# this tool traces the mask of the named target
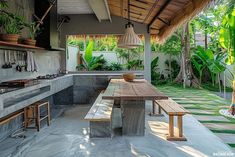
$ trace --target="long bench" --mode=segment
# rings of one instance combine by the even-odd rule
[[[113,100],[103,100],[102,97],[103,92],[101,92],[92,106],[87,114],[84,119],[90,122],[90,136],[91,138],[100,137],[112,137],[112,113],[114,102]]]
[[[188,140],[183,136],[183,116],[189,112],[182,107],[182,106],[178,104],[174,101],[170,99],[166,100],[155,100],[155,104],[157,104],[158,105],[160,109],[159,111],[161,112],[161,109],[167,114],[169,115],[169,133],[166,138],[171,141],[184,141]],[[174,116],[177,116],[178,126],[178,133],[176,136],[174,133]],[[161,114],[160,112],[159,114]]]

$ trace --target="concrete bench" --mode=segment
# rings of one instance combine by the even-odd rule
[[[103,92],[101,92],[94,103],[91,108],[87,114],[84,119],[90,122],[90,136],[91,138],[98,137],[111,137],[112,135],[112,122],[111,124],[112,118],[112,113],[114,102],[113,100],[102,100],[102,96]]]
[[[181,105],[178,104],[174,101],[170,99],[166,100],[155,100],[155,104],[157,104],[158,105],[160,110],[159,111],[160,113],[158,114],[161,114],[161,109],[167,114],[169,115],[169,133],[166,138],[168,139],[166,140],[177,141],[186,141],[186,139],[183,135],[183,118],[182,118],[185,114],[189,113],[188,111],[184,109]],[[177,116],[178,124],[178,133],[176,136],[174,133],[174,116]]]

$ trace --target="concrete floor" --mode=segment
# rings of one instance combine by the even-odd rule
[[[188,141],[184,142],[170,142],[165,140],[165,135],[167,132],[168,123],[166,117],[151,117],[147,114],[151,110],[151,106],[147,104],[146,117],[146,135],[143,137],[136,137],[116,136],[112,139],[108,138],[98,139],[89,139],[88,126],[88,122],[83,120],[83,118],[89,109],[89,106],[85,105],[85,106],[80,105],[67,110],[64,115],[53,121],[52,125],[43,129],[38,134],[37,139],[32,142],[30,146],[22,152],[19,156],[24,157],[87,157],[85,156],[94,157],[149,157],[180,157],[193,156],[197,157],[202,156],[235,156],[230,148],[225,144],[215,135],[190,115],[186,115],[184,118],[184,133]]]

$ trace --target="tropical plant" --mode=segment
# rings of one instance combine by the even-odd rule
[[[119,63],[111,63],[111,65],[107,66],[107,70],[114,71],[119,71],[123,70],[123,68],[121,64]]]
[[[223,26],[220,31],[220,40],[219,40],[221,45],[226,51],[228,55],[227,56],[226,63],[230,65],[234,63],[235,61],[235,8],[232,12],[232,13],[226,15],[223,20],[222,25]]]
[[[88,47],[87,45],[85,53],[84,58],[87,64],[89,64],[91,62],[92,58],[93,51],[94,41],[93,40],[89,40]]]
[[[157,72],[158,68],[158,65],[159,57],[157,57],[153,59],[151,63],[151,80],[152,82],[156,80],[157,80],[157,78],[161,75]]]
[[[226,63],[230,65],[235,63],[235,14],[234,1],[232,4],[232,11],[225,15],[224,19],[222,23],[222,28],[220,31],[220,42],[222,47],[226,50],[227,56]],[[232,110],[232,114],[234,114],[234,106],[233,106],[235,103],[235,67],[234,65],[233,78],[233,89],[232,104],[231,108]]]
[[[12,13],[2,10],[0,12],[1,12],[0,19],[1,26],[7,34],[19,34],[24,27],[25,25],[24,17],[16,15]]]
[[[97,57],[92,57],[92,58],[88,64],[87,64],[89,72],[90,71],[99,70],[99,71],[106,70],[107,66],[107,64],[106,66],[107,62],[104,58],[103,55],[101,55]]]
[[[176,78],[178,73],[179,73],[180,69],[180,66],[176,60],[166,60],[165,63],[167,67],[166,71],[167,69],[170,73],[169,75],[171,82],[172,80],[172,79]]]
[[[138,70],[143,69],[144,65],[143,64],[143,60],[137,59],[132,60],[128,61],[126,65],[128,70]]]
[[[4,29],[7,34],[20,34],[21,30],[24,28],[23,23],[23,18],[19,17],[13,17],[15,18],[10,18],[9,17],[8,22],[6,22],[3,26]]]
[[[198,71],[200,76],[200,81],[202,77],[202,73],[205,68],[208,68],[210,72],[213,86],[215,85],[216,76],[222,72],[226,70],[226,67],[224,63],[223,64],[223,60],[225,56],[225,55],[220,53],[216,55],[215,56],[211,49],[206,49],[206,51],[203,47],[199,46],[198,46],[195,53],[193,55],[191,59],[195,67]],[[201,61],[201,65],[197,60],[195,59],[200,59]]]
[[[36,40],[35,39],[38,34],[39,29],[40,30],[38,26],[37,28],[37,23],[36,22],[32,22],[30,23],[26,23],[25,26],[29,29],[29,33],[30,39]]]

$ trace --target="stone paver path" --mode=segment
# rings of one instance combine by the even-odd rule
[[[219,114],[219,110],[222,109],[228,109],[230,105],[229,101],[220,97],[213,93],[207,90],[199,89],[188,88],[184,89],[183,88],[178,86],[174,86],[164,85],[165,86],[161,86],[157,87],[158,89],[178,103],[180,104],[186,109],[191,112],[192,115],[205,126],[208,128],[224,141],[224,142],[228,144],[235,149],[235,120],[230,118],[225,117]]]

